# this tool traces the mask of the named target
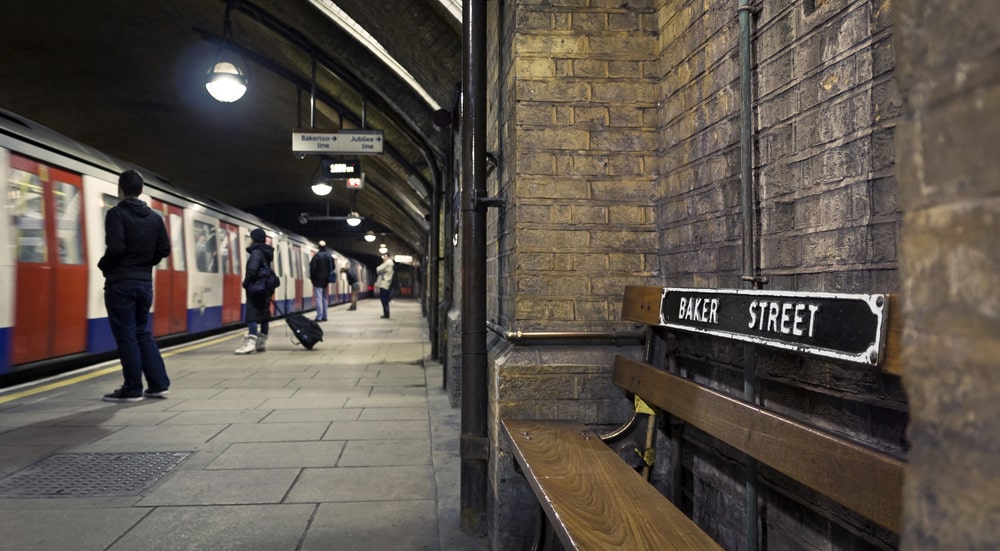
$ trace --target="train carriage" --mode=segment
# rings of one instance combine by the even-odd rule
[[[0,277],[0,377],[73,365],[113,353],[115,348],[103,300],[103,276],[95,265],[104,251],[104,220],[106,212],[118,203],[117,175],[131,167],[139,171],[147,182],[141,197],[164,221],[171,244],[171,255],[154,268],[154,303],[150,313],[153,337],[190,338],[240,325],[247,300],[242,285],[250,230],[262,226],[275,249],[275,270],[282,282],[274,297],[285,313],[313,308],[312,287],[308,280],[308,261],[318,246],[303,237],[281,230],[249,214],[207,198],[181,191],[151,172],[110,157],[6,111],[0,109],[0,171],[6,212],[0,229]],[[331,286],[331,304],[350,300],[345,281]],[[338,266],[351,260],[337,252]]]

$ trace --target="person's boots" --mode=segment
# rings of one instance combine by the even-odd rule
[[[266,352],[266,343],[268,338],[267,334],[262,333],[258,334],[255,347],[255,351],[259,353],[260,352]]]
[[[239,348],[235,352],[235,354],[250,354],[255,352],[256,348],[256,344],[258,339],[258,335],[251,335],[249,334],[245,336],[244,344]]]

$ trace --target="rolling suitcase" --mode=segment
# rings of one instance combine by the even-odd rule
[[[319,324],[299,313],[291,313],[285,316],[285,321],[292,332],[296,341],[307,349],[312,349],[318,342],[322,341],[323,332]],[[275,301],[275,308],[277,312],[284,315]]]

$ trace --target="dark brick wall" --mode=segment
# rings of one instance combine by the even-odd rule
[[[738,13],[735,0],[651,0],[624,3],[600,0],[498,2],[491,5],[488,148],[501,162],[488,181],[490,195],[504,196],[505,207],[489,213],[487,316],[510,330],[585,330],[624,326],[618,320],[622,289],[629,284],[739,288],[742,271],[742,218],[740,208]],[[895,81],[889,0],[762,1],[753,26],[754,175],[757,224],[754,245],[769,289],[841,292],[899,292],[897,246],[902,214],[896,197],[895,132],[902,105]],[[755,356],[756,381],[762,406],[894,454],[905,456],[908,407],[899,378],[868,368],[827,361],[805,360],[789,353],[760,350]],[[613,347],[513,346],[498,339],[491,347],[490,426],[504,416],[578,419],[601,426],[619,422],[628,405],[608,378]],[[743,519],[745,476],[742,456],[694,431],[686,431],[677,473],[670,471],[672,451],[663,437],[654,481],[666,491],[676,491],[691,515],[727,549],[747,549]],[[897,538],[762,467],[759,500],[762,544],[769,549],[827,548],[882,549],[898,546]],[[519,549],[532,525],[533,499],[513,472],[504,441],[492,433],[490,535],[495,549]],[[685,374],[702,384],[742,397],[744,346],[685,336],[676,342]]]

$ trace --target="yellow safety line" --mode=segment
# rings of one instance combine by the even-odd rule
[[[122,371],[120,365],[110,366],[86,374],[74,377],[18,392],[5,396],[0,396],[0,404],[10,402],[25,397],[67,386],[105,375]],[[161,353],[164,358],[190,351],[221,343],[233,339],[232,335],[215,339],[184,347],[169,350]]]

